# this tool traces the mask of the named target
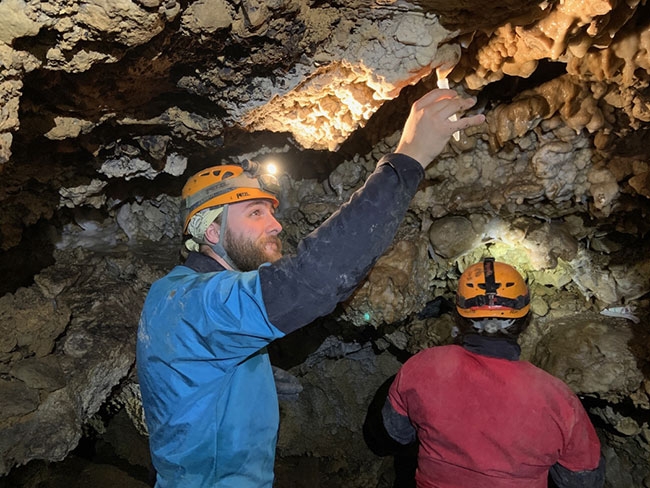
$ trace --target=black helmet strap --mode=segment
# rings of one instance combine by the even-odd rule
[[[226,204],[223,211],[221,215],[221,219],[219,241],[215,244],[210,244],[211,249],[218,255],[222,258],[231,266],[233,270],[239,270],[228,254],[224,246],[225,244],[225,240],[227,224],[227,220],[229,205]]]
[[[486,257],[483,262],[485,282],[484,286],[485,288],[485,294],[488,300],[487,304],[491,306],[496,305],[497,294],[500,284],[495,281],[495,276],[494,265],[495,259],[492,257]]]
[[[497,306],[501,306],[519,310],[521,309],[530,303],[530,298],[528,294],[524,295],[521,295],[514,299],[500,296],[495,294],[489,295],[480,295],[467,299],[457,295],[457,305],[465,309],[476,307],[491,306],[489,307]]]

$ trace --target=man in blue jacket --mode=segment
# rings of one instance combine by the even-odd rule
[[[266,345],[334,310],[337,303],[347,298],[389,246],[429,163],[441,152],[452,133],[484,122],[483,114],[450,121],[450,117],[471,107],[476,100],[459,97],[453,90],[434,90],[414,103],[395,152],[382,158],[363,186],[323,224],[300,242],[295,255],[282,257],[278,235],[282,228],[273,214],[278,204],[276,189],[268,175],[254,175],[235,165],[214,166],[194,175],[183,188],[184,233],[191,237],[188,247],[192,250],[184,263],[153,284],[144,304],[138,331],[137,366],[158,488],[192,488],[196,487],[249,488],[271,487],[279,417],[276,391]]]

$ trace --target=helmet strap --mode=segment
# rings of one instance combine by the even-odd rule
[[[225,239],[227,224],[227,220],[229,205],[226,204],[221,215],[221,220],[219,237],[219,241],[216,244],[208,243],[209,246],[219,258],[221,258],[224,262],[219,261],[221,265],[229,269],[239,271],[238,267],[234,263],[228,255],[223,245]]]
[[[214,259],[218,262],[226,269],[234,270],[239,272],[239,270],[229,257],[221,244],[218,243],[213,245],[212,244],[208,244],[211,249],[215,254]]]
[[[490,306],[494,306],[496,304],[496,300],[498,288],[501,285],[495,281],[495,276],[494,265],[495,259],[492,257],[486,257],[483,262],[484,269],[485,285],[485,294],[487,298],[487,301]]]

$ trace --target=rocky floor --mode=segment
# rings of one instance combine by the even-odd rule
[[[105,446],[99,447],[97,452],[94,446],[81,446],[62,461],[57,463],[48,463],[34,460],[27,465],[15,469],[8,475],[0,479],[0,488],[122,488],[145,488],[153,486],[150,482],[150,474],[147,467],[140,465],[134,465],[116,456],[110,447]]]

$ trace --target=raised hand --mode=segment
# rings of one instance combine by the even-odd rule
[[[458,115],[470,108],[476,103],[476,98],[461,98],[454,90],[446,89],[434,89],[413,103],[409,116],[406,120],[396,152],[410,156],[419,162],[425,169],[434,158],[442,151],[452,134],[457,131],[481,124],[485,120],[485,116],[481,114],[465,117],[459,117],[455,120],[450,120],[451,115]]]

